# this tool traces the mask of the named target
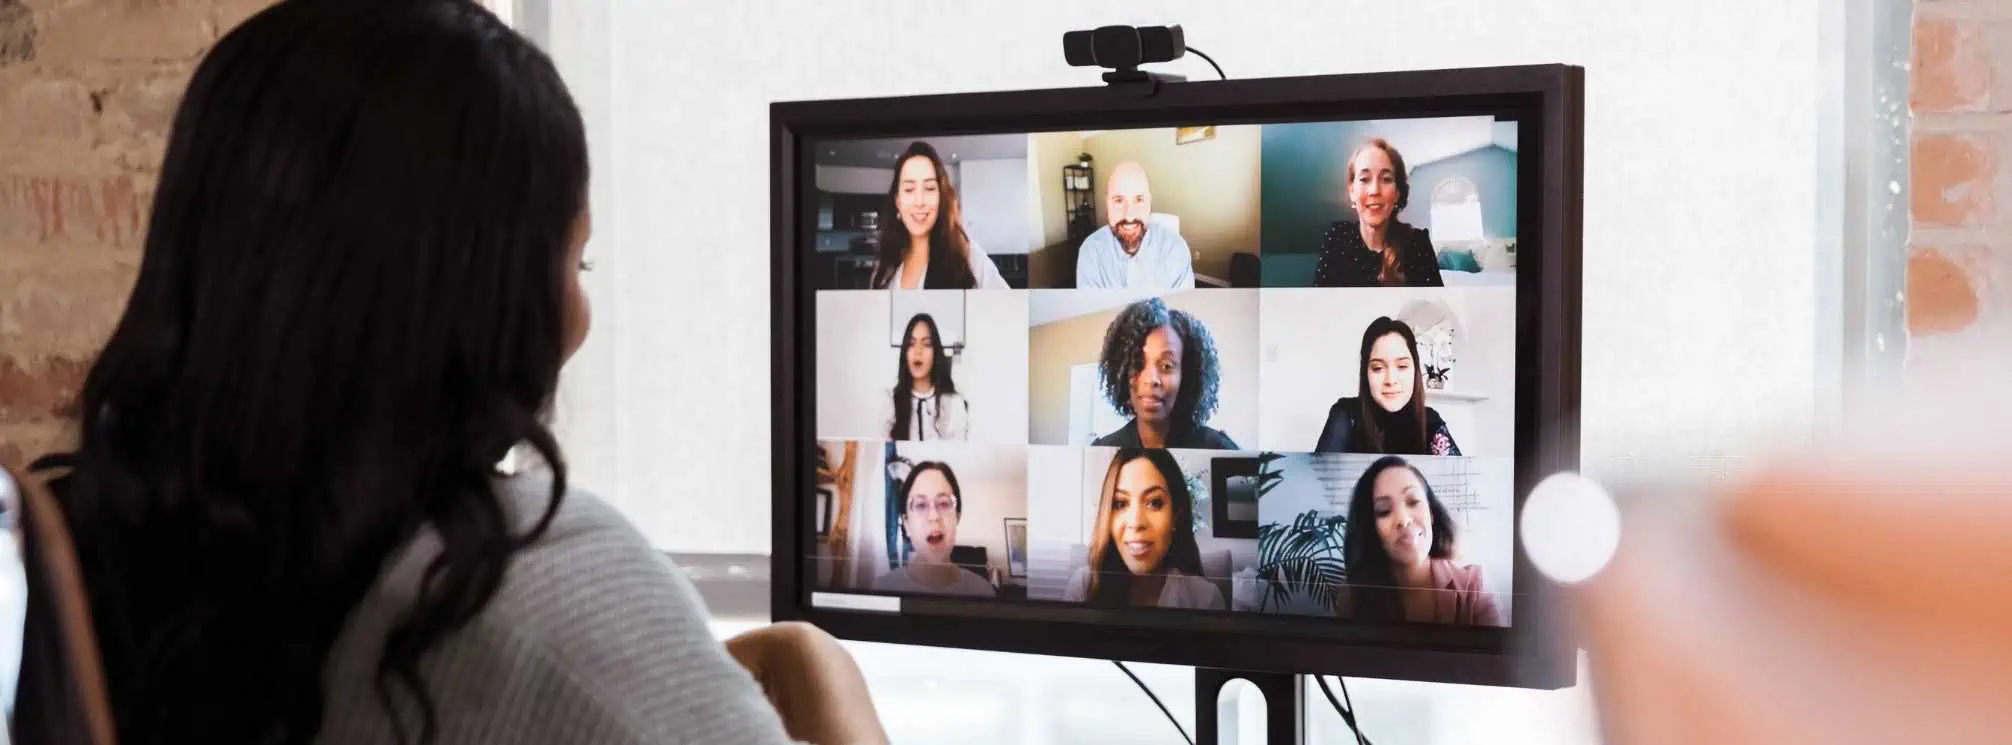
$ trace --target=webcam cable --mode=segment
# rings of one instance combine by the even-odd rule
[[[1110,661],[1126,674],[1153,702],[1163,713],[1188,745],[1195,745],[1193,740],[1170,711],[1159,698],[1124,662],[1117,660]]]
[[[1190,46],[1185,48],[1185,52],[1192,53],[1206,61],[1217,73],[1220,79],[1227,80],[1227,76],[1213,58],[1200,50]]]

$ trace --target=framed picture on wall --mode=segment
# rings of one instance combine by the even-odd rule
[[[1216,135],[1216,126],[1205,126],[1181,127],[1176,129],[1176,145],[1184,145],[1213,139]]]
[[[1261,477],[1261,463],[1258,457],[1239,456],[1212,458],[1210,469],[1212,481],[1210,497],[1212,535],[1217,538],[1259,538],[1258,500]]]
[[[831,489],[825,486],[820,486],[816,492],[815,516],[817,529],[816,534],[820,537],[827,537],[830,533],[832,528],[834,495]]]
[[[1028,576],[1027,539],[1027,522],[1025,518],[1004,518],[1007,553],[1007,561],[1008,575],[1013,578],[1024,578]]]

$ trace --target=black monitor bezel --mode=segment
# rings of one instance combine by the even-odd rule
[[[1510,629],[1487,633],[1488,644],[1445,643],[1449,636],[1422,629],[1345,625],[1347,641],[1280,634],[1274,629],[1230,631],[973,617],[865,613],[812,608],[805,567],[815,539],[803,513],[814,467],[814,292],[804,281],[815,222],[800,189],[814,167],[805,141],[826,138],[873,138],[1437,116],[1492,113],[1519,120],[1519,192],[1538,196],[1519,200],[1515,503],[1518,517],[1530,490],[1547,474],[1578,470],[1583,69],[1564,64],[1176,83],[1122,88],[1079,88],[773,103],[770,110],[771,198],[773,525],[771,600],[774,619],[808,621],[843,639],[1261,671],[1551,689],[1575,684],[1577,658],[1555,601],[1560,590],[1535,569],[1517,545],[1514,573],[1515,614]],[[1254,616],[1252,626],[1277,626],[1270,616]],[[1214,615],[1206,625],[1237,625]]]

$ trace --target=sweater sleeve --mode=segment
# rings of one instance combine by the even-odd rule
[[[511,569],[511,582],[521,589],[519,611],[537,615],[524,627],[541,638],[535,648],[589,703],[611,743],[704,743],[718,745],[780,745],[791,742],[777,714],[752,676],[733,659],[711,629],[704,605],[687,577],[610,506],[584,495],[571,495],[567,508],[574,519],[540,549],[523,555]],[[542,702],[526,700],[517,705],[537,708]]]
[[[1314,448],[1315,453],[1347,453],[1353,428],[1353,419],[1344,406],[1345,399],[1333,403]]]

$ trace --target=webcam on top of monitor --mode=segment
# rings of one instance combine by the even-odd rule
[[[1070,66],[1111,68],[1103,76],[1104,81],[1113,85],[1135,83],[1174,82],[1185,80],[1183,76],[1139,70],[1140,65],[1169,62],[1179,59],[1187,50],[1180,25],[1136,27],[1112,24],[1095,29],[1066,32],[1063,37],[1065,59]]]

